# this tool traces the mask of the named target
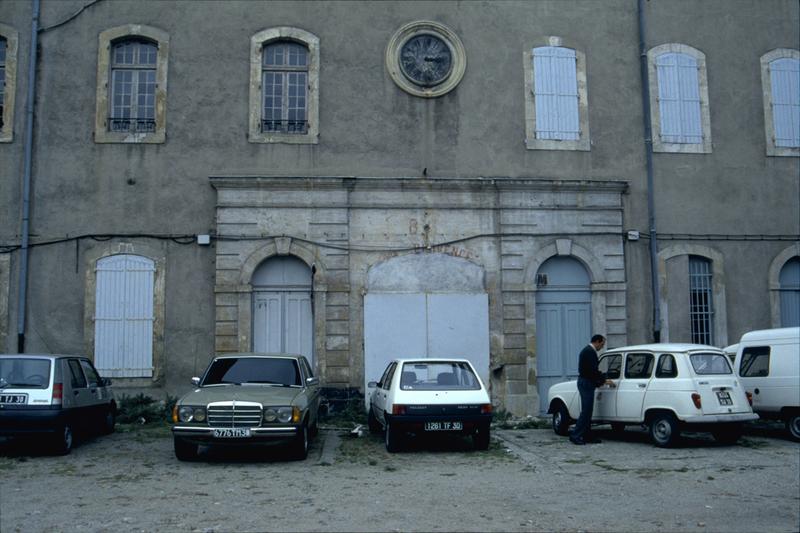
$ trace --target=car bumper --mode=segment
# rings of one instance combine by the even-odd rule
[[[394,430],[416,433],[427,433],[431,434],[440,433],[474,433],[476,429],[488,427],[492,420],[492,414],[458,415],[394,415],[386,417]],[[462,427],[460,430],[442,429],[438,430],[426,430],[426,424],[431,422],[448,423],[460,422]]]
[[[182,438],[196,443],[213,444],[241,444],[267,442],[281,440],[289,440],[295,438],[298,433],[299,426],[259,427],[245,428],[250,430],[250,436],[233,438],[219,437],[214,435],[215,429],[229,429],[225,428],[202,427],[175,425],[172,429],[173,436]]]
[[[732,414],[706,415],[688,417],[683,420],[684,423],[689,424],[705,424],[742,422],[751,421],[759,419],[758,415],[754,413],[737,413]]]
[[[17,406],[13,407],[5,406],[0,411],[0,435],[5,437],[31,435],[54,432],[59,431],[68,418],[68,411],[60,408],[54,408],[50,406]]]

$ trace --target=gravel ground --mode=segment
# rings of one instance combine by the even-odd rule
[[[54,457],[9,443],[0,447],[0,531],[416,531],[800,531],[800,445],[784,439],[778,431],[766,428],[751,432],[735,446],[722,446],[703,436],[690,436],[677,448],[665,450],[652,447],[642,431],[629,429],[621,434],[600,430],[601,444],[578,447],[544,429],[496,430],[489,451],[472,452],[469,440],[414,443],[405,453],[386,454],[380,437],[367,434],[358,439],[336,429],[323,430],[313,444],[307,461],[291,462],[281,448],[206,450],[197,463],[180,463],[174,458],[168,429],[143,427],[83,442],[67,457]]]

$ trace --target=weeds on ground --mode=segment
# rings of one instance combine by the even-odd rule
[[[348,429],[356,427],[358,425],[367,426],[367,417],[365,411],[363,398],[353,398],[329,405],[326,411],[320,413],[319,423],[325,426],[330,426]]]
[[[549,421],[534,417],[529,416],[522,418],[515,417],[510,413],[503,409],[494,411],[493,421],[492,426],[498,429],[543,429],[551,427]]]
[[[168,395],[165,396],[164,400],[157,400],[140,392],[139,394],[132,396],[123,395],[118,402],[117,421],[121,424],[143,424],[161,423],[171,420],[171,413],[173,407],[177,401],[177,397]]]

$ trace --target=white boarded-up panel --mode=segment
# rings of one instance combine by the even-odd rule
[[[95,365],[101,374],[112,377],[152,377],[153,320],[154,262],[146,257],[121,254],[100,259],[97,263],[96,274],[95,317]]]
[[[278,353],[282,351],[282,309],[281,294],[277,292],[265,292],[254,292],[254,324],[253,333],[254,351],[268,353]]]
[[[313,347],[312,343],[313,329],[310,292],[288,292],[284,294],[286,308],[285,315],[285,352],[304,355],[309,361],[313,361]]]
[[[462,294],[431,294],[427,295],[428,329],[428,357],[448,357],[469,359],[488,388],[489,381],[489,350],[488,295],[484,293],[476,294],[460,293]]]

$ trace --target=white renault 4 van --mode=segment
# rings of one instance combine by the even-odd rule
[[[744,334],[736,348],[735,370],[747,392],[752,394],[753,410],[762,417],[784,420],[787,430],[793,439],[800,441],[800,327],[752,331]]]

